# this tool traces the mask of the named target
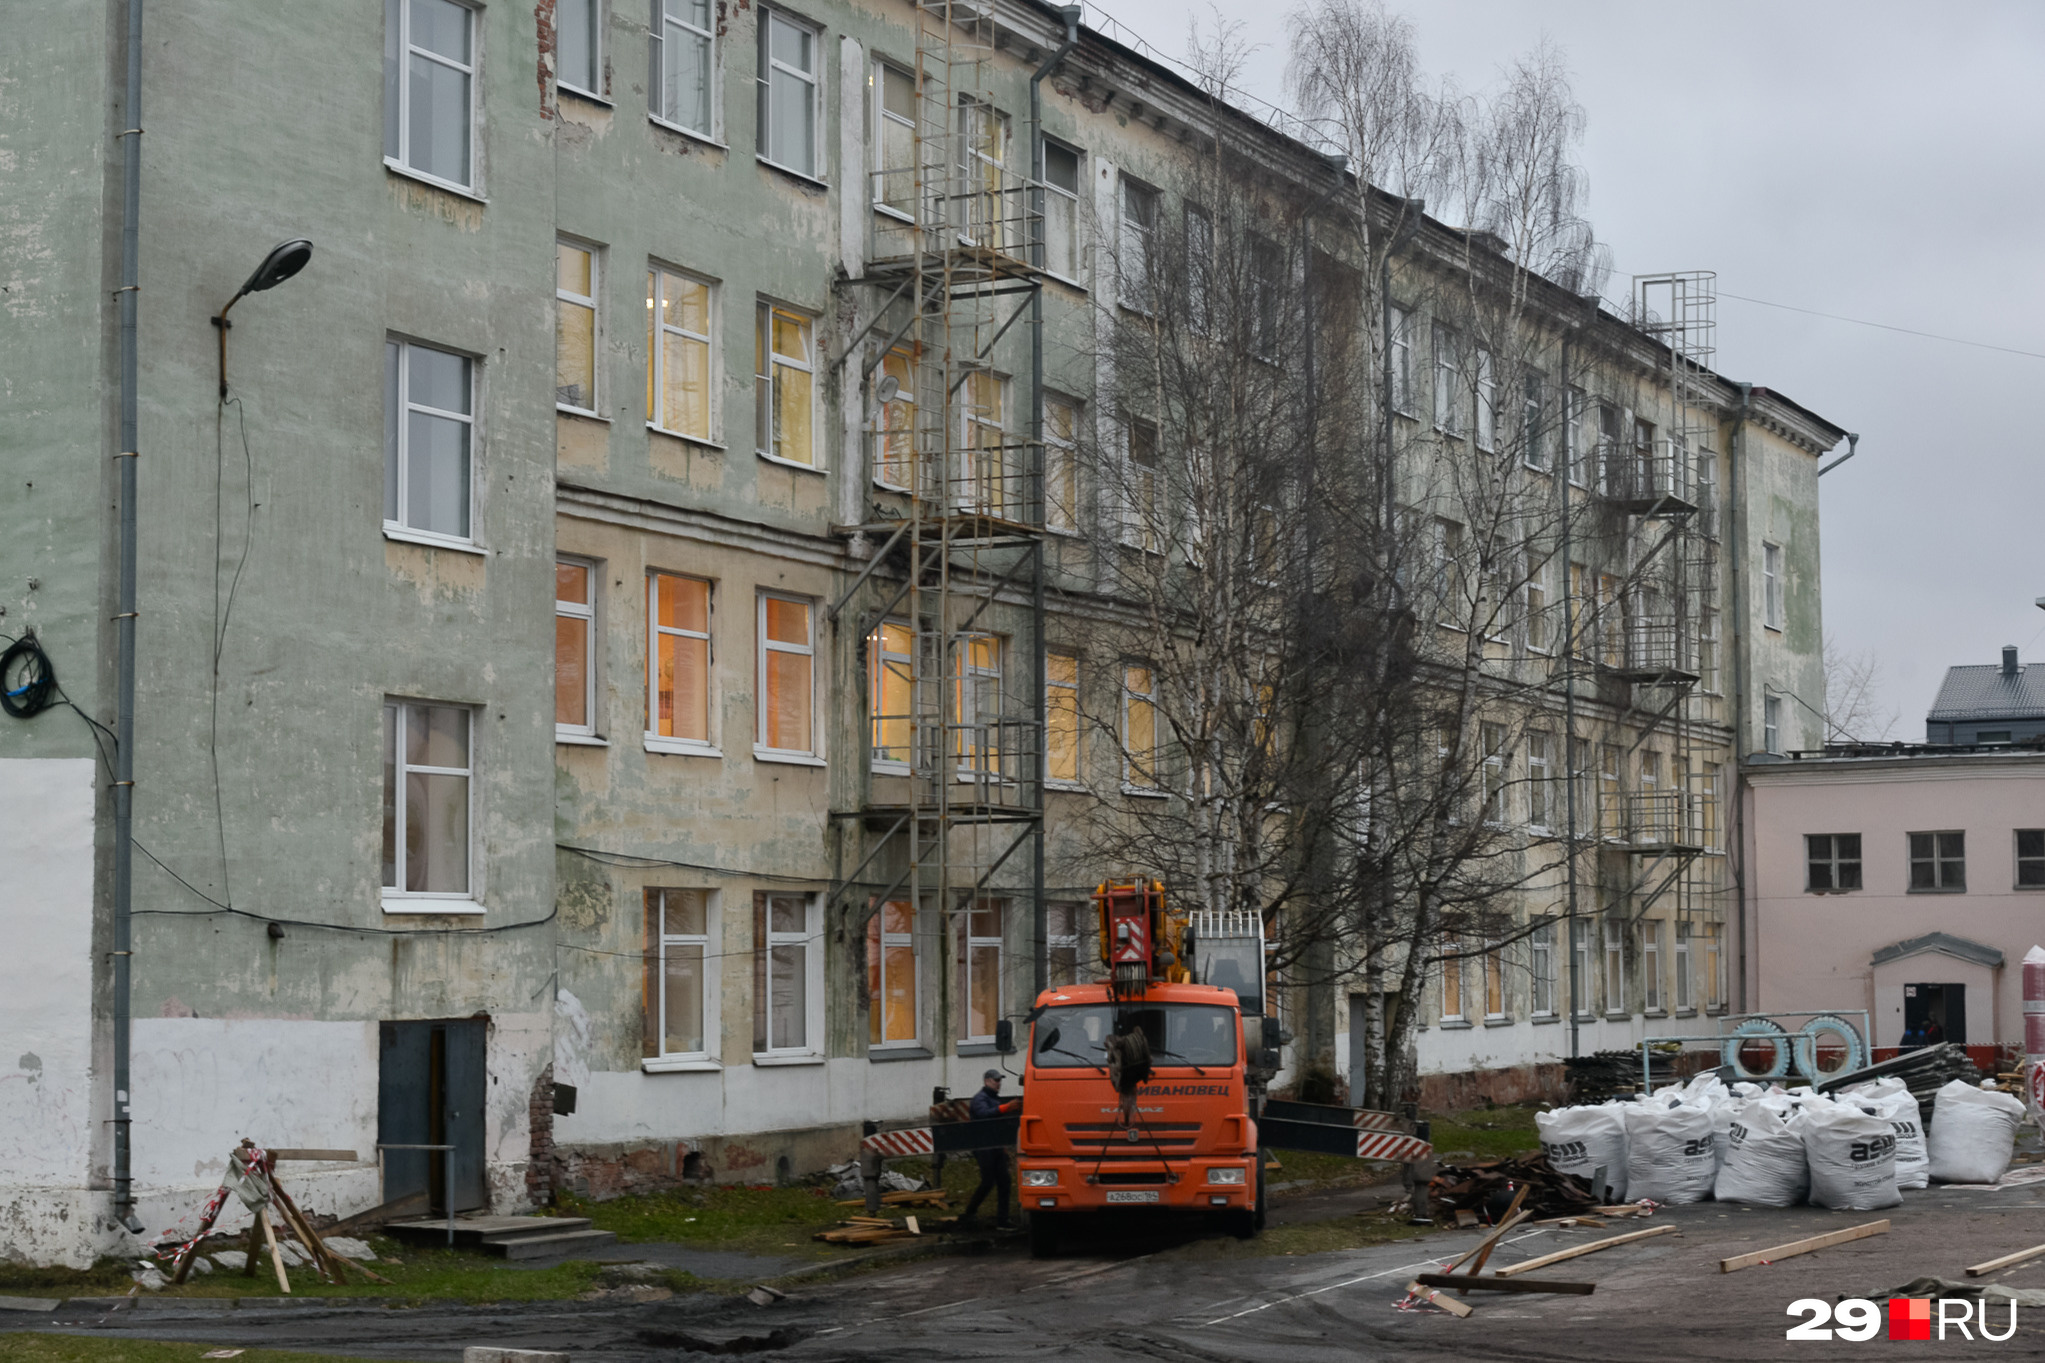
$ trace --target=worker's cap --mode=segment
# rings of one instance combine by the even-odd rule
[[[983,1079],[992,1079],[999,1080],[1004,1077],[1002,1072],[998,1069],[990,1068],[983,1073]]]

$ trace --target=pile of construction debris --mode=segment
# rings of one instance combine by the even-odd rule
[[[1639,1052],[1609,1050],[1565,1059],[1571,1101],[1578,1104],[1602,1102],[1614,1098],[1630,1098],[1641,1091],[1642,1072]],[[1654,1048],[1650,1053],[1648,1079],[1652,1087],[1676,1081],[1676,1046]]]
[[[1524,1203],[1532,1216],[1559,1217],[1584,1214],[1599,1203],[1586,1180],[1554,1170],[1544,1153],[1522,1157],[1490,1160],[1464,1165],[1442,1165],[1428,1187],[1429,1206],[1465,1224],[1497,1224],[1510,1207]]]
[[[1928,1130],[1934,1120],[1936,1100],[1940,1089],[1957,1078],[1972,1085],[1984,1078],[1970,1059],[1964,1046],[1952,1043],[1943,1043],[1906,1051],[1891,1059],[1827,1079],[1813,1086],[1815,1093],[1829,1094],[1869,1081],[1892,1077],[1900,1080],[1918,1102],[1924,1127]]]

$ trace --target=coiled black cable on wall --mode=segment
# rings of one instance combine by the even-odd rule
[[[30,633],[14,640],[0,655],[0,708],[16,719],[28,719],[49,707],[58,697],[58,687],[53,665],[34,634]]]

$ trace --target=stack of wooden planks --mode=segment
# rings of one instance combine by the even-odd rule
[[[885,1206],[926,1207],[947,1207],[947,1192],[940,1187],[914,1191],[892,1191],[883,1193],[880,1200]],[[863,1199],[846,1199],[836,1202],[841,1206],[863,1206]]]
[[[827,1243],[862,1246],[884,1244],[916,1237],[922,1233],[916,1217],[910,1216],[901,1222],[880,1218],[855,1216],[846,1219],[839,1226],[819,1232],[813,1238]]]

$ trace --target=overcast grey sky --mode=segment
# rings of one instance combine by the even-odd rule
[[[1717,271],[1719,372],[1775,389],[1862,437],[1859,456],[1821,482],[1825,628],[1837,646],[1880,660],[1883,706],[1901,712],[1894,737],[1922,741],[1924,715],[1948,664],[1995,661],[2006,642],[2045,663],[2045,562],[2038,523],[2045,485],[2036,395],[2045,390],[2045,361],[1826,320],[1734,299],[1730,294],[2045,354],[2045,5],[2033,3],[1619,3],[1614,0],[1390,0],[1417,28],[1422,66],[1475,92],[1495,86],[1500,69],[1547,34],[1566,52],[1589,126],[1581,158],[1590,180],[1590,217],[1616,262],[1608,296],[1624,297],[1630,274],[1699,268]],[[1220,0],[1216,7],[1264,46],[1250,59],[1246,84],[1255,95],[1284,104],[1284,0]],[[1191,7],[1166,0],[1106,0],[1105,11],[1172,57],[1185,56]]]

